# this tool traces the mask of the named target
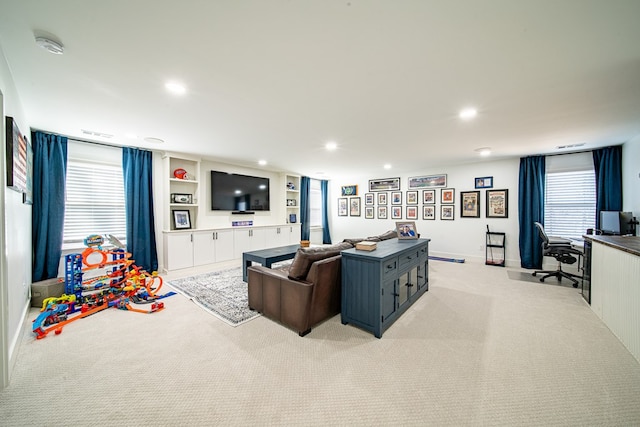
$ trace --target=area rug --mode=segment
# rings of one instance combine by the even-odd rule
[[[226,323],[234,327],[249,321],[261,315],[249,309],[247,284],[242,280],[242,269],[238,267],[230,269],[202,274],[180,279],[171,280],[168,284],[187,297],[204,309]]]

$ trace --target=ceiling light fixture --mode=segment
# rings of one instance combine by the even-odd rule
[[[160,144],[165,142],[165,141],[159,138],[151,137],[146,137],[145,136],[144,141],[149,143]]]
[[[475,108],[466,108],[462,110],[461,110],[459,114],[459,118],[463,120],[470,120],[476,117],[478,112]]]
[[[258,163],[259,165],[264,166],[268,163],[267,162],[266,160],[259,160]]]
[[[392,166],[390,164],[386,164],[382,167],[385,169],[391,169]]]
[[[35,38],[35,41],[38,46],[53,54],[63,54],[64,51],[64,47],[61,43],[46,37],[39,36]]]
[[[182,84],[174,81],[170,81],[165,84],[165,87],[168,91],[177,95],[182,95],[186,93],[186,87]]]
[[[332,141],[326,143],[325,148],[330,151],[333,151],[337,149],[337,143]]]
[[[483,148],[478,148],[474,150],[476,152],[480,154],[480,156],[485,157],[489,156],[491,153],[491,148],[489,147],[481,147]]]

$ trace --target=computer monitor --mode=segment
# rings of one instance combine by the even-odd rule
[[[609,211],[601,211],[600,216],[600,229],[604,235],[620,235],[633,234],[633,215],[631,212]]]

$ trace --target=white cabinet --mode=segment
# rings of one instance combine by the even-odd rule
[[[178,269],[194,267],[219,262],[231,260],[234,256],[234,234],[232,229],[223,229],[221,230],[207,230],[184,232],[174,232],[165,234],[165,268],[169,271]]]
[[[287,231],[288,237],[288,243],[286,244],[296,244],[300,243],[301,237],[301,228],[300,224],[291,224],[286,227],[283,228]]]
[[[193,251],[192,232],[186,232],[184,233],[165,233],[165,269],[169,271],[179,269],[193,267]]]
[[[238,229],[234,230],[234,258],[241,259],[243,252],[258,250],[273,246],[267,244],[267,230],[264,228],[248,228],[246,229]]]
[[[290,244],[290,234],[291,234],[289,226],[278,226],[276,227],[270,227],[266,229],[266,239],[267,247],[273,247],[286,246]]]

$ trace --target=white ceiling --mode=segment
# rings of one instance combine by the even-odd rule
[[[35,128],[84,139],[161,150],[192,153],[214,160],[256,167],[258,159],[268,159],[267,169],[330,177],[349,171],[378,176],[397,175],[405,171],[446,172],[445,165],[481,161],[475,148],[492,147],[492,159],[561,152],[556,146],[583,143],[586,149],[626,142],[640,133],[640,1],[636,0],[475,0],[421,1],[395,0],[253,0],[196,1],[132,0],[82,1],[1,0],[0,9],[0,44],[11,70],[27,120]],[[59,40],[65,47],[64,55],[52,55],[35,45],[34,34],[46,34]],[[189,90],[179,98],[166,92],[163,85],[170,79],[182,81]],[[465,106],[477,106],[480,115],[472,122],[461,122],[456,113]],[[85,135],[82,129],[114,135],[109,140]],[[329,139],[339,143],[336,152],[328,152],[322,147]],[[165,144],[144,143],[143,137],[161,138]],[[140,137],[136,141],[125,137],[131,131]],[[391,171],[382,170],[384,162],[392,165]]]

